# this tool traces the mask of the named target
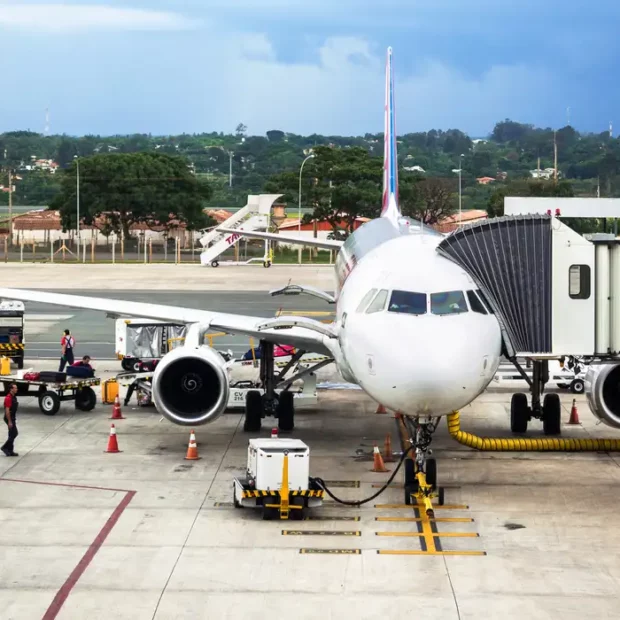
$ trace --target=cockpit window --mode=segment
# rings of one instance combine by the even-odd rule
[[[357,308],[357,312],[363,312],[366,307],[371,299],[375,294],[377,290],[378,289],[374,288],[369,290],[363,298],[358,307]]]
[[[475,291],[471,290],[467,290],[467,295],[472,312],[483,314],[485,315],[488,314],[486,309],[478,296]]]
[[[427,295],[423,293],[393,290],[388,308],[389,312],[403,313],[417,315],[421,315],[427,313]]]
[[[494,314],[494,311],[487,298],[481,289],[478,289],[476,292],[478,296],[481,300],[485,306],[489,314]]]
[[[388,291],[382,288],[371,303],[366,311],[367,314],[379,312],[384,309],[385,304],[387,297]]]
[[[468,312],[465,297],[462,291],[445,291],[447,292],[433,293],[431,295],[431,313],[437,315],[443,315],[463,313]]]

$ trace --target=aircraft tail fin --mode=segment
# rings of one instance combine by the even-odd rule
[[[398,198],[398,168],[394,105],[394,85],[392,59],[392,47],[387,49],[386,76],[385,122],[384,133],[384,165],[383,192],[381,217],[391,219],[395,224],[401,216]]]

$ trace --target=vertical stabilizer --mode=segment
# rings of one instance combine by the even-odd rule
[[[383,193],[381,217],[390,219],[396,224],[401,215],[398,203],[398,169],[394,106],[394,87],[392,57],[392,47],[387,49],[386,76],[385,118],[384,137],[384,168]]]

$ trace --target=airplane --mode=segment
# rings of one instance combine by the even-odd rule
[[[284,315],[267,319],[259,317],[137,302],[6,288],[0,288],[1,298],[104,311],[115,316],[135,316],[189,323],[185,344],[164,355],[154,372],[152,388],[154,403],[161,414],[174,423],[194,426],[215,421],[226,408],[229,388],[223,356],[202,342],[208,329],[256,337],[262,342],[261,377],[274,385],[272,344],[293,345],[300,352],[313,352],[329,356],[345,380],[360,386],[365,393],[388,409],[402,413],[411,431],[417,471],[425,471],[429,484],[436,484],[436,462],[428,457],[432,435],[441,417],[463,408],[479,396],[492,381],[500,363],[502,340],[499,322],[480,289],[460,266],[435,251],[444,236],[423,224],[402,215],[398,200],[398,173],[392,49],[387,49],[386,69],[383,196],[380,217],[363,224],[344,241],[307,239],[277,234],[242,231],[243,236],[272,239],[337,250],[335,296],[303,286],[296,288],[336,304],[335,320],[328,324],[306,317]],[[261,418],[268,413],[277,415],[281,430],[292,430],[293,394],[284,390],[279,396],[270,388],[263,397],[257,390],[247,394],[244,430],[254,432],[260,429]]]

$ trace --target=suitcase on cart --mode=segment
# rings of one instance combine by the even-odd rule
[[[66,381],[66,373],[62,372],[46,371],[41,371],[39,375],[39,380],[43,382],[50,383],[62,383]]]
[[[105,404],[113,404],[117,395],[119,395],[119,385],[116,379],[109,379],[102,382],[101,386],[101,390],[102,402]]]

